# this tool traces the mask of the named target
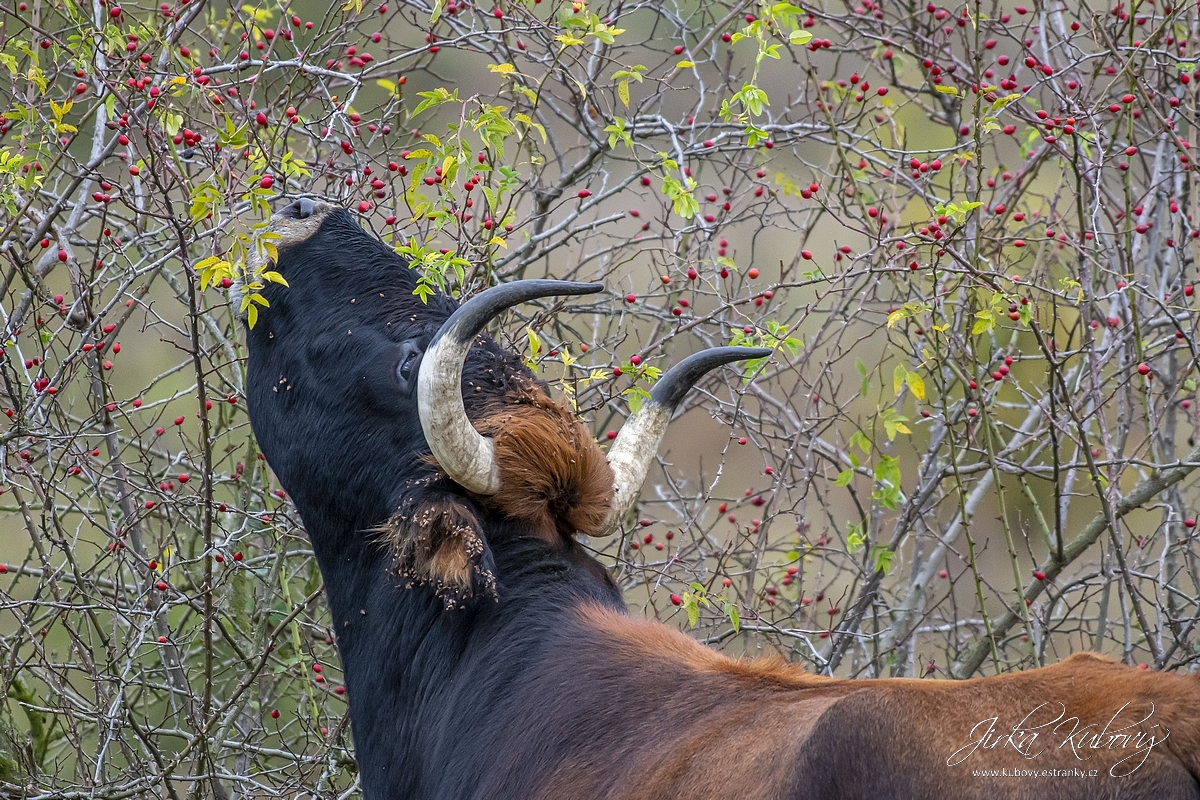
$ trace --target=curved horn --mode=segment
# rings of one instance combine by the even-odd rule
[[[614,474],[614,499],[604,530],[609,531],[616,526],[632,507],[654,459],[675,409],[695,383],[706,373],[719,366],[738,361],[768,357],[773,351],[765,348],[720,347],[702,351],[686,358],[670,369],[661,377],[640,409],[626,421],[608,453],[607,460]]]
[[[449,317],[434,337],[421,360],[417,383],[418,413],[422,428],[433,455],[449,477],[469,491],[485,495],[494,495],[502,488],[491,439],[478,434],[467,417],[461,391],[462,372],[465,358],[475,338],[489,321],[516,304],[543,297],[590,294],[603,290],[603,284],[547,280],[523,280],[492,287],[471,298]]]

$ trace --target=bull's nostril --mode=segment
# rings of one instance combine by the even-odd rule
[[[302,198],[295,203],[295,215],[297,219],[305,219],[311,216],[315,212],[316,205],[313,200],[306,198]]]

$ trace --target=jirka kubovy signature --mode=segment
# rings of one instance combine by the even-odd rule
[[[999,728],[999,715],[984,719],[971,728],[969,741],[951,754],[946,763],[949,767],[961,764],[976,752],[1011,748],[1027,759],[1037,758],[1048,750],[1060,751],[1068,747],[1077,760],[1088,761],[1099,751],[1132,751],[1110,766],[1109,773],[1113,777],[1125,777],[1132,774],[1144,764],[1153,748],[1165,742],[1170,737],[1170,731],[1162,728],[1156,723],[1144,728],[1155,712],[1153,704],[1143,718],[1132,721],[1120,718],[1131,703],[1123,704],[1100,729],[1097,723],[1084,724],[1077,716],[1069,716],[1065,704],[1042,702],[1007,731]],[[1053,715],[1055,705],[1058,709],[1057,717],[1041,722],[1039,712],[1046,710],[1044,716]]]

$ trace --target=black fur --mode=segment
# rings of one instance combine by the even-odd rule
[[[448,612],[434,588],[402,576],[379,528],[399,509],[443,499],[447,490],[425,458],[429,452],[417,417],[415,391],[397,376],[397,367],[412,343],[422,350],[458,304],[440,293],[425,304],[413,294],[415,276],[403,259],[360,228],[348,213],[337,209],[307,241],[283,248],[278,267],[291,286],[270,285],[264,292],[271,303],[249,333],[248,397],[253,429],[270,466],[299,509],[322,571],[345,672],[353,731],[365,799],[459,797],[466,776],[479,775],[478,736],[499,706],[531,676],[545,637],[582,598],[621,608],[619,592],[599,565],[568,539],[557,546],[523,532],[471,503],[486,533],[485,567],[496,574],[495,594],[481,584],[476,601]],[[464,367],[464,383],[485,388],[463,393],[470,417],[532,376],[517,357],[483,336]]]

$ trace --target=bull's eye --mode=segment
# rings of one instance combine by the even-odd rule
[[[418,374],[422,350],[416,341],[411,340],[403,342],[400,346],[398,358],[395,369],[395,375],[402,391],[409,392],[414,388]]]
[[[417,352],[411,352],[405,354],[401,362],[398,367],[398,373],[401,379],[405,381],[411,380],[413,370],[416,364],[418,356]]]

